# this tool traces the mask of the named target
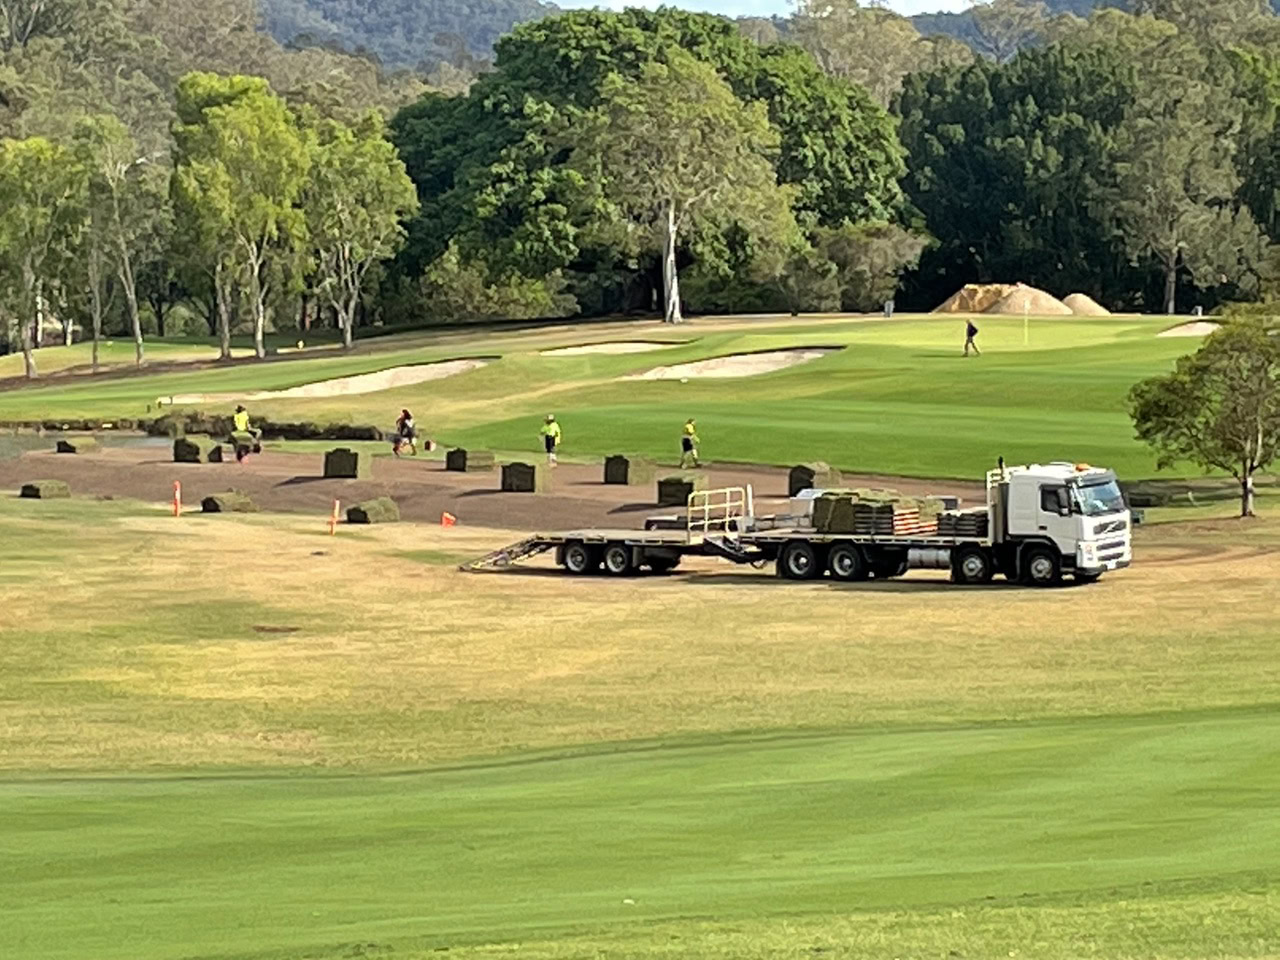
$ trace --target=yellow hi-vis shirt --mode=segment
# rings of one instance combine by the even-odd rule
[[[697,441],[697,437],[694,425],[691,423],[685,423],[683,430],[684,435],[695,442]]]
[[[236,432],[247,432],[249,429],[249,414],[246,412],[236,412],[233,417],[234,427]]]
[[[557,446],[561,438],[561,428],[558,422],[550,422],[543,425],[541,429],[542,436],[547,437],[552,437]]]

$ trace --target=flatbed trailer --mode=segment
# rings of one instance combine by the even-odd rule
[[[536,534],[461,567],[465,570],[501,569],[526,558],[554,550],[556,563],[572,574],[632,575],[645,568],[661,574],[675,569],[685,556],[711,556],[760,567],[773,563],[779,577],[802,581],[829,574],[833,580],[850,582],[898,577],[913,568],[949,570],[954,583],[985,584],[998,575],[1033,585],[1052,585],[1067,575],[1082,583],[1093,583],[1106,572],[1124,568],[1131,563],[1130,517],[1127,509],[1110,511],[1086,522],[1044,494],[1060,488],[1041,481],[1065,478],[1062,463],[1045,468],[1022,468],[1012,497],[1006,469],[988,475],[988,534],[980,536],[858,534],[819,531],[802,516],[754,516],[750,487],[692,493],[683,528],[673,529],[670,516],[643,529],[592,529]],[[1016,494],[1033,481],[1041,511],[1047,514],[1051,504],[1062,529],[1055,529],[1047,516],[1023,515]],[[1064,533],[1066,519],[1075,533]]]

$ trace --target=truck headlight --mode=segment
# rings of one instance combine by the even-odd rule
[[[1082,558],[1086,561],[1092,561],[1096,559],[1096,545],[1092,543],[1083,543],[1081,546],[1081,550]]]

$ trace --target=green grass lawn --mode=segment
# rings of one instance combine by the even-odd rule
[[[398,956],[497,940],[550,939],[588,927],[628,927],[628,949],[653,949],[653,921],[713,917],[722,923],[780,916],[976,908],[1089,906],[1106,915],[1174,895],[1194,911],[1201,902],[1274,890],[1280,858],[1280,716],[1271,711],[1228,712],[979,728],[712,742],[701,745],[386,777],[265,776],[32,781],[1,784],[7,865],[0,886],[11,956],[56,960],[153,958]],[[1244,955],[1266,935],[1256,922],[1197,933],[1214,955]],[[1111,931],[1112,946],[1140,947],[1142,938]],[[1031,945],[995,939],[976,955]],[[1108,954],[1108,933],[1089,931]],[[897,955],[891,942],[867,954]],[[767,956],[757,947],[738,956]]]
[[[541,416],[554,411],[563,423],[565,456],[596,457],[620,451],[676,460],[679,428],[687,416],[698,417],[705,458],[722,461],[788,463],[821,459],[847,469],[920,476],[972,478],[1003,456],[1010,462],[1069,458],[1109,465],[1131,479],[1154,474],[1154,458],[1133,436],[1124,400],[1133,382],[1165,370],[1199,341],[1156,338],[1168,318],[1031,319],[984,317],[981,321],[982,358],[961,357],[962,321],[952,318],[915,318],[892,322],[805,323],[797,320],[760,320],[746,329],[703,327],[592,330],[385,339],[376,351],[220,369],[49,384],[0,394],[0,420],[47,416],[140,416],[158,396],[283,388],[320,380],[460,356],[495,355],[502,359],[467,375],[364,395],[253,403],[253,412],[279,419],[389,424],[403,406],[412,409],[424,431],[445,443],[504,450],[533,449]],[[807,345],[844,346],[840,352],[788,370],[751,378],[680,382],[629,381],[618,378],[657,366],[729,354]],[[639,355],[547,357],[540,350],[567,343],[661,337],[691,341],[679,347]]]

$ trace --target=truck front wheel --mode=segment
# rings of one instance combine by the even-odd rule
[[[604,566],[607,572],[614,576],[625,576],[635,572],[631,547],[623,543],[610,543],[605,549],[603,557]]]
[[[1030,547],[1024,555],[1022,566],[1023,579],[1025,583],[1036,586],[1052,586],[1061,582],[1061,563],[1055,552],[1046,547]]]
[[[779,570],[784,577],[795,580],[804,580],[813,579],[821,573],[821,568],[816,551],[813,545],[806,540],[789,541],[784,547],[778,559]]]
[[[987,584],[993,579],[994,567],[991,556],[984,550],[978,547],[969,547],[960,549],[954,554],[952,562],[952,580],[960,584]]]
[[[870,574],[869,568],[860,548],[852,544],[837,544],[831,548],[828,560],[828,568],[833,578],[840,581],[849,582],[866,580]]]

